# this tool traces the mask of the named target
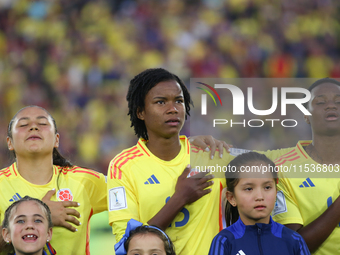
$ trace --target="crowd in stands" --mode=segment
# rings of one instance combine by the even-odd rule
[[[6,142],[7,124],[16,111],[26,105],[39,105],[45,108],[55,117],[61,138],[61,152],[75,163],[106,173],[110,159],[124,148],[131,146],[136,142],[127,114],[126,91],[130,79],[146,68],[163,67],[178,75],[189,86],[192,77],[264,78],[309,78],[340,77],[340,43],[339,3],[335,0],[307,0],[285,1],[255,0],[185,0],[181,1],[133,0],[106,1],[102,0],[33,0],[1,0],[0,6],[0,168],[10,165]],[[275,130],[249,129],[241,136],[233,134],[234,130],[227,130],[218,138],[248,149],[263,149],[254,145],[261,141],[267,149],[271,137],[280,138],[284,144],[275,147],[294,146],[294,141],[305,138],[308,127],[294,130],[295,134],[285,138],[283,129]],[[189,136],[189,126],[185,130]]]

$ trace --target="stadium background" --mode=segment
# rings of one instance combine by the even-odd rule
[[[311,78],[340,77],[340,43],[339,2],[335,0],[301,0],[289,1],[267,0],[195,0],[173,1],[119,0],[113,1],[69,0],[0,0],[0,168],[11,164],[6,144],[7,126],[12,116],[22,107],[33,104],[46,108],[55,117],[60,135],[60,151],[75,164],[84,166],[106,173],[109,161],[121,150],[134,144],[136,140],[127,115],[126,91],[130,79],[146,68],[163,67],[175,73],[189,85],[190,77],[268,77],[272,78],[289,77],[306,77]],[[299,138],[309,138],[307,125],[305,129],[296,129],[293,135],[285,136],[284,131],[253,129],[250,133],[235,137],[227,129],[221,138],[235,144],[247,144],[249,149],[270,148],[272,140],[281,137],[284,146],[293,146]],[[106,225],[107,217],[105,213],[93,218],[92,224],[91,243],[92,254],[110,253],[113,245],[110,230]],[[188,125],[183,132],[188,134]]]

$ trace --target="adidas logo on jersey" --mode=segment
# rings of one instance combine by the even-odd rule
[[[303,182],[299,187],[302,188],[307,187],[305,188],[310,187],[315,187],[314,183],[312,182],[310,178],[308,178],[304,181]]]
[[[156,175],[151,175],[151,177],[147,179],[147,181],[143,183],[147,185],[148,184],[160,184],[160,183],[156,177],[154,176]]]
[[[247,255],[241,250],[240,249],[236,255]]]
[[[13,197],[12,195],[12,199],[9,200],[9,202],[12,202],[20,200],[22,197],[18,194],[20,193],[16,193]]]

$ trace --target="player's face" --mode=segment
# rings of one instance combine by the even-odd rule
[[[42,254],[42,250],[47,241],[47,240],[51,240],[52,234],[52,228],[48,228],[48,221],[45,213],[41,206],[34,201],[27,201],[20,203],[16,208],[14,208],[9,220],[9,229],[3,229],[3,235],[5,240],[12,242],[17,254]]]
[[[7,141],[9,150],[14,150],[17,156],[26,155],[27,153],[31,154],[42,153],[52,154],[54,147],[58,147],[59,143],[59,134],[55,134],[55,128],[52,120],[48,113],[42,109],[37,107],[28,107],[19,112],[14,120],[12,128],[12,138],[7,137]]]
[[[159,237],[154,234],[150,233],[146,233],[148,234],[139,234],[135,236],[130,240],[129,247],[127,253],[127,255],[166,255],[166,254],[163,242]]]
[[[276,185],[271,173],[264,174],[261,178],[242,178],[243,175],[247,177],[250,175],[244,175],[242,172],[238,183],[234,189],[234,193],[227,192],[227,197],[231,204],[236,204],[238,209],[239,213],[241,219],[245,225],[253,225],[256,223],[269,223],[270,215],[274,207],[276,198]],[[258,164],[252,164],[253,166]]]
[[[325,83],[318,86],[314,88],[311,92],[311,100],[309,103],[309,110],[312,116],[304,116],[311,125],[314,134],[326,135],[339,134],[340,130],[340,86],[333,84],[329,83]]]
[[[174,136],[178,136],[185,120],[185,106],[183,93],[179,84],[173,80],[165,81],[159,83],[148,92],[145,98],[145,106],[144,110],[137,113],[139,119],[144,120],[150,141],[155,138],[170,138]]]

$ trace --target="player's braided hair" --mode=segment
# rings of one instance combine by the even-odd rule
[[[242,153],[244,154],[239,155],[231,161],[228,165],[227,169],[236,169],[236,172],[232,174],[227,172],[226,173],[226,183],[228,191],[234,193],[234,189],[239,181],[240,166],[250,165],[259,162],[263,163],[270,166],[274,170],[276,165],[268,158],[263,154],[255,152]],[[227,226],[229,226],[237,221],[239,217],[239,213],[237,207],[232,206],[227,200],[225,215],[226,221]],[[273,171],[272,172],[273,177],[277,184],[278,178],[277,172]]]
[[[56,134],[57,132],[57,128],[56,123],[54,119],[50,113],[45,109],[41,107],[35,105],[31,105],[23,108],[18,111],[11,120],[8,126],[7,135],[8,137],[12,139],[12,130],[14,121],[17,115],[23,110],[30,107],[35,107],[39,108],[43,110],[49,115],[52,120],[54,126],[55,132]],[[71,167],[73,166],[72,163],[61,155],[57,148],[53,148],[53,163],[54,165],[58,165],[64,167]],[[14,150],[13,153],[14,158],[16,157],[15,152]]]
[[[128,115],[130,115],[131,127],[134,127],[135,133],[139,138],[141,137],[148,140],[148,136],[146,127],[144,121],[139,119],[137,115],[137,111],[143,111],[145,106],[145,98],[148,92],[155,86],[159,83],[165,81],[169,81],[173,80],[177,82],[180,86],[183,92],[184,99],[186,110],[186,114],[189,115],[190,108],[190,104],[193,105],[190,96],[189,92],[181,79],[174,74],[173,74],[162,68],[156,68],[152,69],[148,69],[135,76],[130,82],[128,92],[126,98],[128,102],[128,106],[129,110]]]

